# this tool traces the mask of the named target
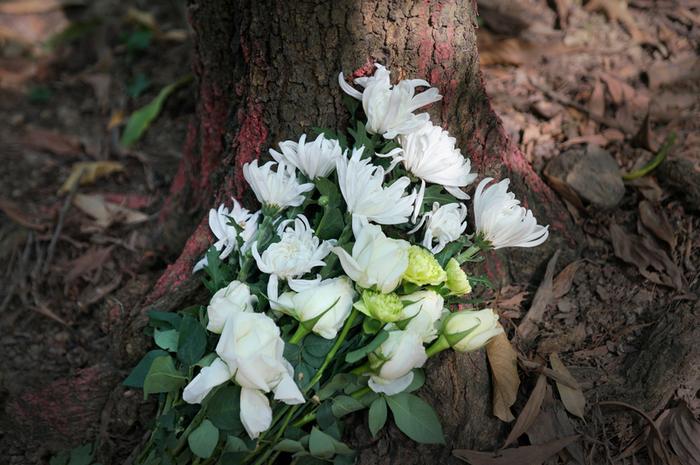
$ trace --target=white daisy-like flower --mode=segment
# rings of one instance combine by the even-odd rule
[[[516,199],[514,194],[508,191],[509,179],[505,179],[486,188],[493,178],[485,178],[479,184],[474,195],[474,204],[475,226],[477,234],[490,243],[494,249],[506,247],[533,247],[541,244],[548,238],[548,226],[538,225],[536,220],[531,211],[520,206],[520,202]]]
[[[376,223],[387,225],[401,224],[407,222],[413,211],[417,193],[405,195],[405,190],[410,184],[410,180],[406,177],[402,177],[389,186],[383,187],[385,172],[383,167],[371,164],[370,158],[360,159],[365,148],[353,149],[350,159],[343,157],[337,161],[337,170],[340,188],[347,205],[349,212],[355,216],[363,217]]]
[[[278,296],[278,279],[286,280],[298,278],[309,272],[314,268],[325,265],[324,259],[328,255],[335,244],[335,240],[322,241],[312,233],[314,232],[305,216],[300,214],[293,220],[286,220],[279,224],[277,233],[281,240],[270,245],[260,255],[257,242],[252,244],[252,254],[260,271],[271,275],[268,285],[268,292],[270,299],[276,300]]]
[[[430,250],[435,254],[440,252],[448,243],[456,240],[463,234],[466,229],[467,206],[460,203],[451,203],[440,206],[436,201],[433,205],[432,210],[424,215],[419,225],[410,232],[414,232],[421,228],[425,223],[426,227],[422,243],[423,247]],[[436,245],[432,244],[437,241]]]
[[[250,242],[257,230],[260,211],[253,213],[249,212],[246,208],[242,207],[236,199],[232,197],[233,203],[233,207],[230,211],[223,203],[216,209],[210,209],[208,221],[210,228],[217,240],[213,245],[220,253],[219,257],[223,259],[227,258],[239,245],[238,238],[242,240],[241,250],[244,252],[250,247]],[[193,268],[193,273],[202,269],[209,263],[205,255]],[[240,228],[240,232],[235,225]]]
[[[399,142],[403,150],[401,154],[393,156],[395,160],[400,160],[406,169],[408,171],[423,181],[444,186],[447,191],[458,199],[465,200],[470,197],[460,189],[470,184],[476,179],[477,174],[471,172],[470,160],[462,155],[460,150],[456,145],[456,139],[450,136],[448,132],[428,121],[417,130],[408,134],[399,136]]]
[[[390,82],[390,72],[382,65],[376,64],[376,70],[372,76],[358,78],[353,81],[364,88],[363,92],[358,91],[347,83],[342,72],[339,75],[339,83],[344,92],[356,99],[362,101],[363,107],[368,119],[366,130],[371,133],[382,134],[385,139],[392,139],[401,134],[407,134],[417,129],[429,119],[429,115],[425,113],[414,115],[414,111],[428,104],[438,101],[442,98],[437,89],[430,86],[427,81],[418,79],[404,80],[392,86]],[[417,95],[415,91],[417,87],[429,87]]]
[[[289,164],[297,169],[311,180],[321,177],[327,177],[335,168],[336,160],[343,156],[342,150],[340,144],[337,140],[325,138],[323,134],[319,135],[313,142],[306,142],[306,134],[303,134],[297,142],[289,140],[279,143],[281,153],[270,148],[270,153],[276,161]]]
[[[283,209],[287,207],[295,207],[301,205],[305,199],[304,193],[311,191],[314,187],[314,183],[299,183],[296,174],[295,168],[283,162],[276,163],[271,161],[266,163],[262,166],[258,166],[258,159],[243,166],[243,174],[257,198],[263,205]],[[272,171],[273,165],[277,165],[277,171]]]

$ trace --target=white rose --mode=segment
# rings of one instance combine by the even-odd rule
[[[462,311],[449,315],[446,319],[443,326],[443,333],[454,350],[461,352],[468,352],[478,350],[487,344],[491,338],[503,332],[504,331],[499,322],[498,316],[491,308],[478,311]]]
[[[424,343],[432,342],[437,336],[437,324],[444,312],[444,301],[443,297],[433,291],[427,290],[415,292],[409,295],[401,296],[402,302],[414,302],[405,306],[403,310],[404,315],[403,319],[410,319],[405,329],[413,332],[419,335]]]
[[[239,312],[253,312],[253,306],[257,301],[257,297],[251,294],[247,285],[238,281],[233,281],[227,286],[217,291],[213,296],[207,308],[208,321],[207,330],[220,335],[223,330],[225,321],[234,313]]]
[[[283,357],[284,343],[280,336],[280,332],[274,321],[264,314],[248,312],[236,312],[229,317],[216,349],[220,359],[215,360],[210,367],[206,367],[192,380],[183,393],[183,399],[189,403],[200,403],[212,388],[227,381],[231,378],[242,387],[240,407],[241,420],[249,436],[255,438],[270,427],[272,413],[266,393],[273,390],[275,399],[290,405],[304,403],[304,397],[292,378],[293,368]]]
[[[414,375],[412,369],[422,367],[428,358],[420,336],[414,331],[391,331],[387,340],[374,352],[369,354],[370,366],[372,373],[367,385],[375,392],[393,395],[403,391],[412,383]]]
[[[290,281],[290,286],[295,292],[282,293],[277,302],[271,302],[272,309],[288,314],[303,323],[314,319],[322,315],[314,325],[311,331],[327,339],[334,339],[347,318],[351,311],[355,294],[352,283],[349,278],[344,276],[332,279],[311,281]]]
[[[346,274],[360,286],[367,289],[375,286],[383,293],[388,293],[394,290],[400,282],[403,274],[408,266],[408,252],[410,245],[407,241],[388,238],[377,225],[369,224],[366,219],[359,217],[353,217],[353,231],[356,242],[353,246],[351,255],[340,247],[335,247],[331,250],[337,255]]]

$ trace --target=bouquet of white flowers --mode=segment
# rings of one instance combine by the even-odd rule
[[[153,430],[136,463],[145,464],[196,464],[353,463],[354,453],[342,440],[342,416],[367,408],[369,431],[375,436],[385,424],[390,410],[397,427],[413,440],[424,443],[443,443],[442,427],[432,407],[414,393],[426,379],[422,369],[428,358],[449,348],[463,353],[480,349],[503,330],[492,309],[480,309],[466,296],[486,278],[469,276],[461,268],[465,262],[483,260],[482,251],[504,247],[532,247],[546,240],[548,233],[508,190],[508,179],[494,184],[489,177],[479,182],[473,198],[474,229],[467,235],[467,194],[463,191],[477,176],[449,133],[413,111],[442,98],[424,79],[404,80],[392,86],[387,69],[379,64],[373,76],[354,79],[360,91],[338,76],[351,117],[347,132],[320,129],[312,142],[303,134],[298,142],[286,141],[270,152],[274,161],[246,163],[243,174],[262,207],[253,214],[233,199],[232,210],[223,205],[209,213],[209,224],[216,241],[193,271],[201,273],[212,296],[208,305],[196,305],[175,313],[151,311],[149,328],[159,349],[148,352],[124,383],[159,397],[160,403]]]

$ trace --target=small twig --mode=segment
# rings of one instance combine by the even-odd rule
[[[79,182],[75,182],[68,194],[60,212],[57,224],[55,230],[48,248],[47,254],[43,270],[47,272],[52,261],[56,245],[61,232],[66,215],[71,205],[79,184]],[[83,167],[78,175],[77,179],[81,179],[84,169]]]
[[[537,83],[534,79],[530,78],[530,82],[534,87],[542,92],[549,98],[563,105],[571,107],[586,114],[591,120],[609,127],[617,129],[628,135],[634,131],[613,119],[600,115],[591,112],[588,108],[541,84]]]

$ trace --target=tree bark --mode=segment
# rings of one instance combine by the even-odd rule
[[[116,313],[111,312],[114,359],[123,369],[134,365],[150,344],[143,334],[147,309],[170,310],[194,301],[201,286],[191,276],[192,265],[202,256],[210,242],[205,210],[234,196],[252,208],[254,201],[242,177],[243,164],[261,156],[280,141],[295,138],[314,127],[343,127],[347,118],[336,77],[341,70],[353,78],[372,73],[376,62],[389,67],[394,78],[424,78],[439,88],[444,100],[428,109],[434,122],[448,129],[480,174],[511,178],[512,188],[542,223],[550,223],[552,237],[543,250],[494,254],[487,272],[499,282],[529,280],[556,247],[574,247],[576,240],[569,215],[549,188],[542,182],[506,135],[485,94],[476,51],[476,1],[464,0],[376,0],[372,1],[264,0],[189,0],[188,17],[195,34],[193,67],[197,80],[197,118],[189,127],[183,159],[161,215],[162,237],[171,244],[183,244],[179,258],[171,264],[140,304]],[[363,447],[360,463],[450,463],[452,447],[485,448],[498,446],[504,426],[491,415],[489,374],[484,354],[450,354],[431,362],[428,384],[420,393],[436,406],[444,421],[447,446],[417,446],[393,428],[372,443],[360,423],[347,431],[355,445]]]

